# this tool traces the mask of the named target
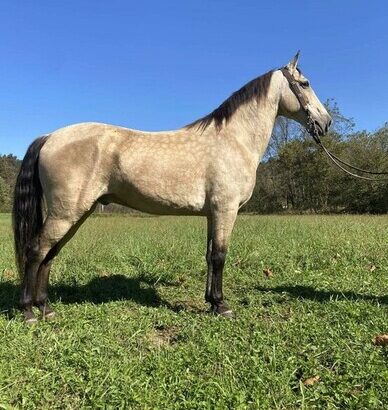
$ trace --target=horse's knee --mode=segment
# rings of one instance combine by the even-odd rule
[[[210,258],[213,265],[213,269],[219,269],[223,267],[225,262],[226,256],[226,250],[220,249],[212,251],[211,256]]]

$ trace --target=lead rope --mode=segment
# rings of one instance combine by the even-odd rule
[[[311,116],[309,110],[305,107],[308,117],[308,131],[315,141],[323,150],[336,166],[346,173],[354,177],[365,180],[371,181],[375,181],[379,182],[388,180],[388,178],[373,178],[357,174],[350,171],[343,166],[344,165],[350,168],[358,171],[364,173],[376,175],[388,175],[388,172],[382,172],[370,171],[362,169],[352,165],[341,159],[334,154],[326,148],[319,137],[318,131],[316,125]]]

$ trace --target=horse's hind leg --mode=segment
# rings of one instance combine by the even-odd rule
[[[35,303],[35,297],[38,274],[40,267],[50,250],[62,235],[61,232],[65,232],[70,228],[71,224],[69,221],[59,221],[52,218],[48,217],[45,222],[39,235],[34,238],[27,253],[26,258],[25,268],[21,291],[20,305],[27,323],[33,323],[37,321],[33,313],[32,308]]]
[[[50,269],[54,258],[71,238],[72,238],[82,224],[93,211],[95,207],[94,205],[90,210],[85,213],[76,223],[69,225],[67,230],[59,240],[53,245],[41,264],[37,275],[36,288],[36,292],[34,300],[34,304],[38,307],[42,314],[44,319],[51,319],[56,315],[48,303],[48,286]],[[64,224],[62,233],[66,228],[66,224]]]
[[[37,274],[40,264],[44,257],[41,251],[39,244],[39,239],[35,238],[32,245],[27,253],[25,267],[24,276],[22,281],[21,290],[20,300],[19,304],[23,312],[26,323],[33,323],[37,321],[34,315],[32,310],[33,304],[33,297],[35,289]]]

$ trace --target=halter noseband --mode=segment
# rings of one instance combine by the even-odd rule
[[[309,109],[309,105],[308,101],[301,91],[301,89],[298,83],[290,72],[287,67],[282,67],[280,70],[288,81],[290,88],[293,92],[307,116],[307,129],[309,133],[315,141],[324,151],[337,167],[350,175],[361,179],[373,181],[386,181],[388,178],[372,178],[356,174],[343,167],[348,167],[359,172],[376,175],[388,175],[388,172],[381,172],[365,170],[352,165],[341,159],[334,154],[325,147],[320,139],[316,123],[313,118]]]

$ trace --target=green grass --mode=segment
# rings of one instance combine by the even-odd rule
[[[17,298],[17,287],[9,216],[0,216],[0,408],[26,408],[69,409],[84,408],[183,409],[382,409],[388,407],[388,348],[373,346],[372,337],[388,331],[388,217],[365,216],[240,216],[234,232],[225,274],[224,291],[237,316],[236,320],[228,320],[210,315],[203,300],[205,277],[205,220],[198,218],[138,218],[123,216],[91,217],[58,257],[52,269],[50,298],[57,312],[57,320],[30,327],[23,325],[20,314],[12,310]],[[318,375],[321,380],[309,387],[304,387],[303,380]],[[263,268],[271,268],[273,276],[268,278],[263,275]]]

